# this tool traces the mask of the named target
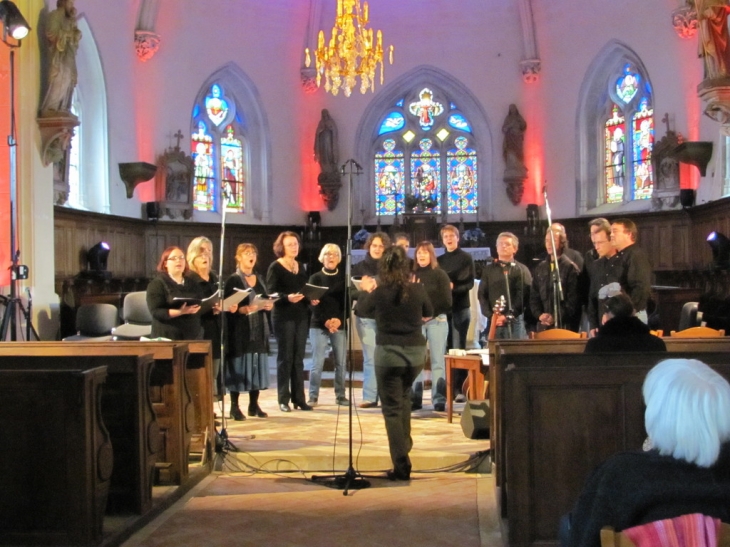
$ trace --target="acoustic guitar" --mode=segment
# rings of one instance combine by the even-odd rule
[[[496,335],[497,323],[497,319],[502,316],[506,306],[506,300],[503,294],[494,304],[487,339],[489,341],[494,340]],[[472,395],[469,391],[469,379],[468,375],[462,386],[462,393],[466,394],[467,400],[472,399]]]

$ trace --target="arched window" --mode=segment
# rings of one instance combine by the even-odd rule
[[[195,211],[220,212],[221,203],[226,203],[226,212],[245,213],[248,201],[246,193],[249,178],[247,157],[248,151],[244,134],[244,123],[238,112],[236,101],[227,97],[225,90],[220,84],[214,83],[200,105],[196,104],[193,111],[193,122],[195,126],[191,139],[191,146],[195,169],[194,196],[194,207]]]
[[[651,162],[651,154],[654,142],[653,110],[650,106],[651,93],[649,87],[643,84],[641,75],[635,72],[631,64],[627,63],[621,76],[616,82],[610,115],[605,122],[604,144],[605,156],[604,182],[606,190],[605,203],[619,203],[636,199],[651,199],[654,180]]]
[[[215,214],[222,214],[222,205],[226,202],[226,212],[237,213],[230,218],[234,222],[247,222],[253,219],[271,221],[272,187],[269,165],[271,152],[270,147],[270,132],[258,91],[251,80],[233,63],[228,63],[211,75],[200,88],[193,104],[191,120],[191,155],[194,161],[194,179],[193,202],[196,219],[215,222]]]
[[[71,140],[69,149],[65,157],[66,161],[65,167],[68,184],[68,198],[67,205],[72,208],[79,209],[85,209],[83,190],[80,177],[80,168],[82,157],[81,144],[81,133],[83,129],[83,122],[81,114],[81,107],[78,98],[78,93],[75,91],[72,98],[71,111],[79,120],[79,126],[75,128],[74,134]]]
[[[378,124],[379,128],[371,150],[374,165],[375,205],[375,216],[393,215],[417,211],[445,214],[475,214],[479,205],[478,188],[478,156],[476,140],[467,117],[459,108],[455,100],[435,86],[429,85],[414,89],[400,97],[383,114]]]
[[[619,211],[630,204],[632,210],[650,209],[655,178],[652,166],[652,152],[655,138],[654,133],[653,94],[646,70],[637,55],[625,46],[613,42],[603,50],[587,73],[581,92],[578,115],[580,132],[578,153],[579,193],[579,215],[591,211],[597,213]]]

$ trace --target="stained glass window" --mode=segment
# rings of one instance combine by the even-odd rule
[[[634,199],[649,199],[652,195],[654,178],[651,159],[654,140],[654,132],[653,109],[649,108],[648,101],[644,98],[640,104],[640,110],[633,115],[633,155],[634,177]]]
[[[236,101],[226,97],[224,87],[215,82],[204,96],[197,101],[193,108],[194,131],[191,139],[192,155],[194,162],[194,184],[193,205],[195,211],[220,212],[220,205],[225,203],[227,213],[247,213],[247,179],[249,175],[247,144],[243,131],[245,124],[236,107]]]
[[[468,122],[465,117],[461,114],[451,114],[449,117],[449,123],[453,128],[468,132],[471,132],[471,128]]]
[[[642,199],[650,199],[653,193],[654,175],[651,160],[654,141],[654,124],[651,91],[651,87],[647,79],[635,69],[635,63],[622,63],[619,78],[609,81],[608,91],[613,100],[609,103],[610,115],[603,119],[604,137],[604,195],[605,203],[622,203]]]
[[[378,123],[378,136],[373,144],[375,196],[375,210],[377,216],[418,212],[440,214],[475,214],[478,208],[477,163],[478,149],[467,114],[457,109],[456,103],[432,86],[416,88],[384,112]]]
[[[411,192],[416,199],[420,200],[420,205],[423,212],[441,212],[441,184],[440,153],[432,149],[433,143],[431,139],[425,138],[419,142],[420,151],[411,153]]]
[[[401,130],[405,125],[405,118],[400,112],[394,111],[389,114],[383,121],[378,134],[381,135],[391,132]]]
[[[228,101],[223,97],[223,93],[221,88],[218,84],[214,84],[211,88],[210,94],[206,97],[205,102],[206,111],[209,119],[218,127],[227,117],[229,110]]]
[[[226,210],[230,212],[242,213],[245,212],[245,178],[243,148],[241,140],[234,135],[233,127],[229,125],[226,129],[226,136],[222,138],[220,142],[221,152],[221,178],[224,194],[227,204]]]
[[[616,93],[623,102],[627,104],[634,98],[639,90],[639,86],[641,81],[641,76],[633,70],[630,64],[626,64],[624,67],[624,74],[617,80],[616,87]]]
[[[386,139],[383,143],[383,150],[375,154],[375,169],[376,215],[390,215],[403,213],[405,192],[404,179],[404,155],[402,151],[396,150],[396,142],[392,139]]]
[[[626,139],[625,119],[619,112],[618,106],[614,105],[612,111],[612,115],[605,123],[604,149],[605,153],[605,161],[606,199],[606,203],[620,203],[623,199],[623,195],[625,183],[626,163],[625,153]]]
[[[430,129],[433,125],[436,117],[443,113],[444,109],[442,104],[433,100],[433,90],[424,87],[419,94],[419,100],[412,102],[409,106],[410,113],[418,117],[420,126],[426,130]]]
[[[448,193],[448,214],[472,214],[477,212],[478,202],[477,181],[478,183],[477,154],[475,150],[468,147],[468,138],[461,136],[454,140],[456,148],[447,151]]]
[[[205,124],[201,121],[198,125],[198,131],[192,137],[192,157],[194,161],[194,206],[195,210],[204,211],[216,211],[216,189],[214,173],[213,146],[212,137],[207,131]]]

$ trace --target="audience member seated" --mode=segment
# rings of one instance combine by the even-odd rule
[[[622,292],[605,300],[605,312],[602,317],[602,325],[598,330],[595,336],[586,342],[585,353],[614,352],[638,352],[667,351],[664,341],[660,338],[651,334],[649,327],[636,317],[632,302],[628,296]]]
[[[669,359],[661,362],[652,368],[644,381],[645,427],[649,437],[645,443],[645,451],[620,453],[610,457],[588,479],[573,511],[562,519],[560,526],[561,546],[600,547],[600,528],[610,526],[619,531],[642,524],[698,512],[730,523],[730,383],[701,361],[685,359]]]

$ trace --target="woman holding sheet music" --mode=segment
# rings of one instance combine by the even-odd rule
[[[175,298],[181,299],[186,298],[201,299],[202,294],[198,285],[189,274],[189,269],[183,252],[179,247],[173,246],[165,249],[157,266],[157,275],[149,284],[147,288],[147,304],[152,316],[151,337],[156,339],[160,337],[175,340],[194,340],[203,338],[199,311],[201,305],[184,303],[179,306],[175,303]]]
[[[279,258],[271,264],[267,273],[266,284],[269,294],[278,293],[280,297],[274,305],[273,317],[274,331],[278,346],[277,359],[277,384],[279,405],[282,412],[291,412],[290,401],[295,408],[308,411],[313,408],[305,402],[303,365],[309,322],[308,300],[301,292],[307,282],[307,277],[303,264],[295,260],[299,253],[300,243],[298,235],[290,230],[280,233],[273,245],[274,254]]]
[[[207,298],[217,293],[219,287],[217,275],[212,271],[213,253],[213,246],[211,240],[203,236],[199,236],[192,240],[187,249],[186,258],[192,279],[198,284],[203,297]],[[223,396],[224,392],[219,376],[221,357],[221,339],[220,306],[217,302],[212,308],[200,313],[203,330],[203,338],[212,342],[214,396]]]
[[[345,296],[346,288],[344,268],[339,268],[342,257],[341,249],[337,244],[328,243],[322,249],[318,259],[323,265],[322,270],[312,275],[309,280],[310,285],[329,288],[316,306],[312,306],[312,318],[310,328],[310,340],[312,348],[312,367],[309,380],[309,405],[316,405],[318,401],[322,372],[328,340],[332,345],[335,361],[335,384],[336,404],[347,407],[350,403],[345,394],[345,349],[346,345],[345,318]]]
[[[239,394],[244,391],[249,393],[248,415],[263,418],[268,416],[260,407],[258,403],[260,390],[269,388],[268,361],[268,323],[264,314],[259,312],[271,310],[274,304],[263,299],[256,303],[256,296],[267,296],[263,278],[254,272],[258,252],[256,247],[249,243],[241,243],[237,248],[235,257],[237,265],[236,272],[226,281],[224,292],[226,298],[238,290],[252,289],[252,294],[245,298],[234,312],[227,310],[227,338],[225,368],[226,386],[230,392],[231,398],[230,417],[238,422],[246,419],[239,407]]]

